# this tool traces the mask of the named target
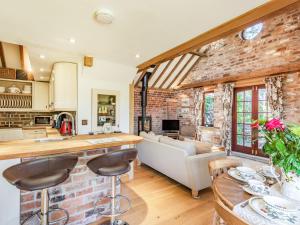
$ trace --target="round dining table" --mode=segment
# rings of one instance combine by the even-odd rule
[[[214,190],[222,202],[226,205],[232,210],[234,206],[240,203],[244,202],[250,198],[251,198],[251,195],[245,192],[242,187],[243,184],[239,183],[238,181],[233,178],[232,178],[226,173],[224,173],[215,178],[213,182],[213,186]]]

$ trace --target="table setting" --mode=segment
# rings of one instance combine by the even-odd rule
[[[264,166],[259,170],[257,171],[249,167],[243,167],[231,168],[228,172],[229,177],[237,182],[243,190],[252,196],[251,198],[233,207],[233,211],[242,218],[252,225],[267,225],[271,224],[286,225],[300,225],[300,202],[289,198],[285,196],[281,193],[281,186],[280,175],[275,170],[273,166]]]

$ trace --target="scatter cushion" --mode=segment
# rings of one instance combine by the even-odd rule
[[[185,138],[184,140],[187,142],[193,142],[195,143],[196,153],[197,154],[209,153],[212,152],[213,146],[212,144],[199,141],[189,139]]]
[[[150,140],[157,141],[158,142],[161,137],[161,135],[157,135],[153,134],[155,133],[151,134],[144,132],[140,132],[140,136]]]
[[[189,156],[197,154],[196,153],[195,143],[191,142],[182,141],[178,140],[175,140],[171,138],[164,136],[162,136],[159,141],[162,143],[173,146],[174,147],[179,148],[186,151]]]

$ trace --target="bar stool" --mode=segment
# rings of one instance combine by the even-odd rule
[[[46,225],[64,221],[66,225],[69,219],[69,215],[67,211],[63,209],[59,208],[49,210],[49,199],[48,188],[55,186],[63,182],[68,178],[70,173],[75,166],[78,160],[78,156],[56,156],[58,157],[42,158],[24,162],[10,167],[6,169],[3,173],[3,175],[8,182],[15,186],[20,190],[31,191],[41,190],[41,209],[36,212],[31,216],[25,219],[22,223],[22,225],[28,224],[39,224]],[[49,222],[49,213],[52,213],[54,211],[63,211],[65,215],[64,217],[57,220]]]
[[[125,213],[131,208],[131,204],[129,199],[125,196],[116,194],[116,190],[117,176],[124,174],[130,171],[130,164],[137,156],[137,150],[133,148],[131,149],[119,150],[110,152],[102,155],[91,160],[87,164],[88,168],[98,175],[103,176],[107,176],[111,177],[112,181],[111,183],[112,187],[112,191],[110,196],[106,196],[106,198],[109,198],[111,202],[111,207],[110,212],[104,213],[100,213],[100,215],[105,216],[111,218],[109,222],[102,223],[102,225],[128,225],[128,223],[124,221],[115,219],[116,217]],[[125,200],[129,206],[123,210],[119,209],[119,206],[116,204],[118,200]]]

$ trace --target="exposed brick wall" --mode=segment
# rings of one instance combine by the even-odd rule
[[[286,65],[300,60],[300,8],[294,8],[272,18],[265,20],[263,30],[254,40],[242,40],[240,37],[240,33],[233,34],[203,47],[204,48],[209,48],[208,56],[201,59],[188,76],[184,83],[188,83],[201,80],[208,80],[230,75],[235,74],[243,73],[260,69],[272,67],[273,66]]]
[[[79,154],[79,159],[78,163],[67,180],[63,183],[49,189],[50,207],[57,208],[57,207],[65,209],[70,213],[70,219],[68,225],[77,225],[88,224],[102,218],[101,217],[100,212],[104,212],[108,210],[110,205],[108,201],[100,201],[96,204],[101,207],[94,211],[94,201],[97,201],[101,198],[111,193],[111,181],[109,177],[98,176],[89,170],[85,163],[99,154],[103,154],[107,149],[100,149],[98,150],[93,150]],[[30,192],[26,191],[21,191],[21,221],[22,221],[34,212],[40,209],[41,192],[39,191]],[[117,190],[119,193],[120,187],[118,184]]]
[[[53,113],[43,112],[0,112],[0,127],[8,127],[9,123],[10,120],[11,122],[11,126],[21,127],[30,125],[30,124],[34,122],[34,117],[37,116],[51,116],[52,114]]]
[[[281,14],[263,21],[264,25],[263,30],[255,39],[249,41],[240,39],[240,33],[231,34],[224,38],[207,45],[202,48],[208,50],[208,57],[202,58],[189,74],[183,84],[191,83],[198,81],[211,80],[223,77],[276,66],[282,66],[300,61],[300,8],[293,8],[281,13]],[[154,117],[155,120],[166,118],[166,106],[167,102],[164,100],[172,97],[177,100],[177,115],[183,123],[193,124],[193,106],[191,104],[190,113],[180,116],[181,107],[180,104],[180,96],[189,96],[192,103],[192,90],[177,91],[171,92],[157,91],[149,91],[151,105],[148,109]],[[300,84],[299,73],[290,73],[285,79],[283,88],[284,92],[284,112],[287,120],[300,123]],[[205,141],[209,141],[208,134],[213,133],[212,139],[218,136],[223,122],[222,95],[222,85],[218,85],[214,90],[215,97],[214,104],[214,132],[210,132],[205,128],[201,128],[205,137]],[[138,95],[135,101],[135,113],[140,114],[139,107],[140,99]],[[153,130],[156,132],[160,131],[160,126],[155,126]]]
[[[54,114],[58,114],[61,112],[0,112],[0,127],[8,127],[9,125],[9,120],[12,127],[21,127],[28,126],[34,124],[34,117],[37,116],[51,116]],[[75,118],[76,114],[75,112],[74,112],[69,112],[72,113]]]
[[[152,117],[152,131],[160,135],[161,131],[161,121],[164,119],[177,119],[177,100],[175,97],[175,93],[172,91],[156,90],[152,89],[148,91],[148,96],[147,115]],[[134,92],[134,125],[135,123],[134,132],[137,133],[138,131],[138,116],[141,116],[141,101],[140,88],[136,88]]]

